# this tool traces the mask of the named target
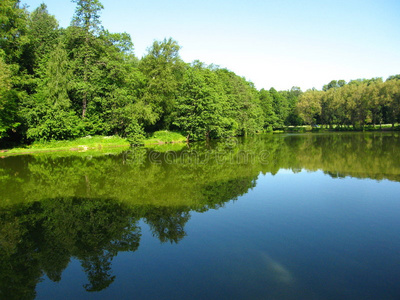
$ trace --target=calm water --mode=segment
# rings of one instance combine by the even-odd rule
[[[233,139],[211,144],[175,145],[170,148],[122,150],[117,148],[108,153],[41,154],[0,159],[0,299],[400,299],[400,138],[398,133],[340,134],[268,135],[245,139]]]

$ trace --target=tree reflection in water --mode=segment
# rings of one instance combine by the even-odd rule
[[[348,176],[378,180],[385,179],[399,181],[400,143],[397,133],[374,133],[370,134],[349,134],[262,136],[240,140],[236,143],[215,142],[208,144],[195,144],[176,152],[156,152],[140,148],[118,154],[92,156],[76,154],[68,156],[57,155],[20,156],[0,159],[0,299],[35,299],[35,287],[45,275],[52,281],[58,282],[72,258],[79,260],[87,276],[88,283],[83,286],[89,292],[105,290],[115,279],[112,270],[112,260],[121,251],[134,251],[138,249],[141,236],[140,219],[148,224],[153,235],[163,243],[178,243],[186,236],[185,227],[190,218],[190,211],[202,212],[219,208],[255,187],[257,178],[260,173],[276,174],[282,168],[298,172],[304,169],[312,171],[321,170],[335,179]]]

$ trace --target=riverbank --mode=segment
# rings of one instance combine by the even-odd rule
[[[0,156],[4,156],[28,154],[54,152],[68,152],[72,151],[79,152],[95,151],[109,149],[127,147],[131,146],[127,139],[117,136],[88,136],[73,140],[42,142],[34,142],[33,144],[22,147],[0,150]],[[381,126],[378,125],[374,126],[370,125],[366,126],[362,129],[353,128],[352,126],[344,127],[337,127],[327,128],[320,125],[312,126],[308,125],[300,126],[290,126],[267,132],[276,134],[283,133],[315,133],[332,132],[347,131],[352,132],[361,131],[400,131],[400,126],[397,124],[393,129],[391,124],[386,124]],[[186,137],[179,133],[165,130],[163,131],[156,131],[142,141],[140,146],[151,147],[159,147],[166,148],[165,144],[175,145],[174,148],[180,148],[177,144],[182,144],[186,142]]]
[[[315,132],[340,132],[344,131],[353,132],[376,131],[399,131],[400,129],[399,123],[394,126],[393,128],[391,124],[384,124],[380,125],[366,125],[362,127],[353,127],[352,125],[346,126],[339,126],[335,125],[331,126],[327,125],[318,125],[310,126],[312,125],[294,126],[289,126],[281,128],[272,132],[277,133],[292,133]]]
[[[130,147],[130,144],[127,139],[117,136],[88,136],[73,140],[42,142],[35,142],[31,145],[9,149],[0,150],[0,155],[3,156],[11,155],[28,154],[44,152],[73,151],[83,152],[91,150],[100,150],[121,147]],[[180,133],[167,131],[157,131],[142,141],[142,146],[153,146],[167,144],[186,142],[186,138],[182,135]]]

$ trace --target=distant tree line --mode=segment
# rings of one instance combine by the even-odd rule
[[[230,71],[213,65],[208,66],[198,61],[188,64],[179,57],[180,46],[171,38],[153,42],[143,58],[139,59],[134,55],[133,43],[128,33],[111,33],[101,26],[99,15],[104,6],[97,0],[73,0],[76,5],[76,10],[69,28],[60,28],[57,19],[47,11],[46,5],[42,4],[31,13],[17,0],[1,0],[0,5],[0,139],[1,145],[27,143],[38,140],[53,140],[68,139],[89,135],[118,135],[129,138],[134,142],[150,132],[165,129],[181,131],[191,140],[250,134],[264,130],[272,130],[283,126],[321,123],[338,125],[397,122],[400,114],[399,78],[395,76],[384,82],[379,79],[353,81],[348,84],[342,81],[332,82],[321,91],[312,90],[304,93],[296,86],[289,91],[263,90],[258,91],[252,83]]]
[[[336,125],[340,127],[352,125],[355,129],[370,124],[376,125],[391,124],[393,128],[400,119],[400,75],[395,76],[390,76],[384,83],[382,78],[364,79],[353,80],[347,83],[343,80],[333,80],[329,84],[324,86],[322,91],[314,90],[309,90],[302,94],[297,105],[299,114],[306,123],[311,124],[317,124]]]

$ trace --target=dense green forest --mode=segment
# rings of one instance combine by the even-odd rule
[[[164,129],[180,131],[191,140],[197,140],[250,134],[265,130],[269,131],[289,125],[320,124],[361,127],[367,124],[397,123],[400,117],[400,75],[391,76],[385,82],[380,78],[352,81],[347,84],[344,80],[332,81],[320,91],[313,89],[303,93],[297,86],[287,91],[257,90],[253,84],[231,71],[197,61],[188,64],[179,57],[180,45],[171,38],[154,42],[141,59],[136,57],[130,36],[126,33],[112,33],[102,27],[99,15],[104,6],[97,0],[73,0],[77,7],[69,27],[61,28],[54,16],[49,13],[44,3],[31,12],[18,0],[1,0],[0,6],[0,142],[2,147],[40,141],[70,139],[90,135],[117,135],[128,138],[131,143],[136,144],[148,133]]]

